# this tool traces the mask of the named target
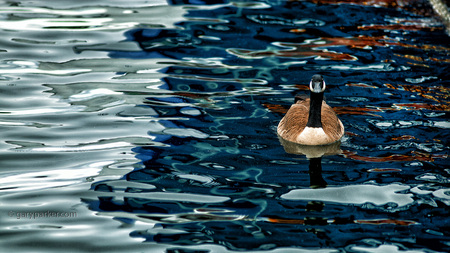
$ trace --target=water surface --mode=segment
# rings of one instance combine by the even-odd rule
[[[0,247],[12,252],[59,252],[65,250],[84,252],[246,252],[446,252],[450,250],[449,219],[450,190],[449,185],[449,39],[445,28],[428,4],[418,9],[415,2],[375,1],[366,4],[330,3],[326,1],[292,1],[230,2],[208,5],[201,1],[101,1],[39,1],[19,2],[11,1],[0,5],[0,95],[0,126],[1,130],[0,159]],[[335,110],[347,130],[339,145],[313,150],[281,143],[276,134],[276,127],[297,94],[306,94],[311,76],[318,73],[324,75],[327,85],[326,100]]]

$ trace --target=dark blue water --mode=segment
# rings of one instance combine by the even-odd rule
[[[0,50],[5,57],[0,67],[1,89],[0,125],[3,132],[0,190],[2,219],[0,246],[15,251],[55,251],[59,250],[121,252],[256,252],[450,252],[449,121],[449,38],[444,27],[429,5],[419,11],[412,2],[395,8],[380,1],[379,5],[337,4],[315,1],[225,2],[211,6],[202,1],[172,1],[167,4],[138,2],[133,5],[106,0],[103,4],[78,3],[75,7],[18,3],[19,7],[3,3],[4,26]],[[307,150],[279,142],[275,128],[297,94],[308,94],[307,87],[312,74],[322,74],[327,82],[326,102],[335,109],[345,128],[345,136],[336,146]],[[16,214],[48,211],[75,212],[77,217],[20,219]]]

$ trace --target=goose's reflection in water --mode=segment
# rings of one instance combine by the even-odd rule
[[[311,188],[326,188],[327,182],[323,179],[322,172],[322,157],[325,156],[337,155],[342,153],[340,146],[341,142],[339,141],[326,145],[320,145],[314,146],[297,144],[283,139],[284,138],[279,137],[279,140],[284,149],[286,153],[298,155],[305,155],[309,162],[309,166],[310,184]]]

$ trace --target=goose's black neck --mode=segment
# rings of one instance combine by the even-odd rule
[[[323,97],[324,92],[318,93],[311,92],[310,97],[310,107],[308,119],[306,126],[311,127],[322,127],[321,116],[321,112]]]

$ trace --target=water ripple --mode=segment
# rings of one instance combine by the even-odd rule
[[[342,187],[330,187],[323,189],[299,189],[293,190],[281,196],[283,198],[289,200],[308,200],[337,202],[347,204],[357,204],[359,205],[367,203],[371,203],[378,206],[393,203],[399,207],[402,207],[413,203],[412,194],[401,194],[396,192],[408,190],[409,186],[394,184],[392,185],[383,186],[371,185],[353,185]]]

